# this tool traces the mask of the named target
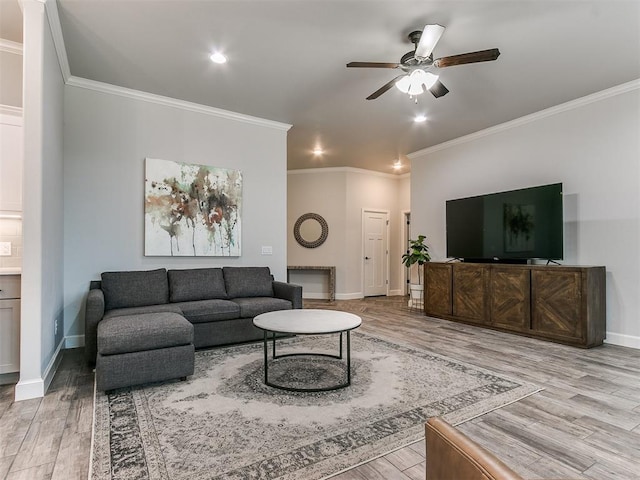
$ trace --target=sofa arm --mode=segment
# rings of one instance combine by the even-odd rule
[[[88,293],[86,301],[85,316],[85,357],[88,363],[94,364],[96,360],[97,350],[97,330],[98,324],[103,318],[105,311],[105,305],[104,294],[101,289],[91,289]]]
[[[440,418],[435,417],[430,419],[425,426],[426,452],[427,456],[426,463],[426,480],[464,479],[469,480],[522,480],[522,478],[491,453],[481,447],[455,428]]]
[[[291,301],[293,309],[302,309],[302,286],[297,285],[278,281],[273,281],[273,289],[275,297]]]

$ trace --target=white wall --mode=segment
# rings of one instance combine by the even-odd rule
[[[607,269],[607,342],[640,348],[640,184],[640,81],[628,84],[466,137],[410,155],[412,162],[411,193],[412,229],[426,233],[434,260],[445,259],[445,200],[557,182],[563,182],[565,219],[565,264],[588,265],[604,265]]]
[[[23,0],[24,28],[24,135],[25,139],[24,162],[23,219],[24,255],[22,273],[21,329],[20,380],[15,389],[16,400],[42,396],[55,370],[56,355],[62,344],[62,332],[60,323],[63,305],[63,185],[62,174],[63,156],[62,133],[64,84],[57,58],[44,4],[35,0]]]
[[[22,79],[23,59],[21,49],[22,45],[0,39],[0,105],[7,105],[17,107],[22,107]]]
[[[65,275],[64,282],[65,304],[65,334],[80,343],[84,329],[84,301],[90,280],[99,279],[102,271],[165,268],[185,268],[232,265],[269,266],[276,279],[286,279],[287,238],[286,195],[286,134],[288,126],[274,122],[233,119],[233,115],[216,115],[145,100],[145,94],[129,92],[125,95],[94,90],[98,84],[87,83],[87,87],[71,85],[80,81],[72,80],[65,89],[65,155],[64,172],[65,194]],[[243,177],[242,234],[242,255],[238,257],[145,257],[143,253],[144,241],[144,161],[146,157],[242,170]],[[261,256],[261,246],[272,246],[274,255]]]
[[[359,298],[363,297],[362,230],[362,210],[371,208],[390,212],[390,236],[389,240],[390,260],[390,294],[402,294],[402,273],[400,259],[402,253],[401,236],[402,210],[409,210],[409,183],[406,176],[387,175],[353,168],[289,170],[288,181],[288,264],[293,265],[336,265],[336,299]],[[318,213],[326,219],[329,226],[329,236],[324,244],[314,249],[307,249],[297,244],[293,235],[293,227],[298,217],[305,213]],[[308,272],[291,272],[291,281],[303,285],[304,298],[327,298],[328,292],[324,274]]]
[[[400,201],[407,196],[402,194],[402,187],[408,187],[407,183],[402,181],[400,176],[378,174],[361,170],[348,170],[347,175],[347,190],[346,207],[347,217],[346,242],[350,247],[350,253],[345,260],[347,286],[354,289],[358,287],[362,292],[363,284],[363,266],[362,209],[389,211],[389,241],[388,245],[389,255],[388,261],[389,271],[389,294],[402,294],[402,266],[401,262],[402,246],[398,236],[402,234],[401,228],[402,218],[401,210],[408,208],[408,204],[401,205]]]
[[[346,275],[343,267],[347,253],[345,232],[346,214],[346,180],[344,171],[337,169],[325,169],[325,172],[314,170],[298,170],[288,172],[287,185],[287,261],[289,265],[324,266],[336,266],[336,292],[339,298],[346,293]],[[315,213],[321,215],[327,222],[329,231],[327,239],[321,246],[314,248],[306,248],[299,245],[294,238],[293,230],[296,220],[304,213]],[[303,286],[303,298],[328,298],[328,286],[326,273],[295,271],[290,273],[290,281]]]

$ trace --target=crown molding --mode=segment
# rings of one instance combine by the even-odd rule
[[[315,168],[303,169],[287,170],[287,175],[315,174],[322,173],[355,173],[371,175],[396,180],[402,179],[410,177],[410,173],[406,173],[401,175],[385,173],[376,171],[352,167],[327,167],[323,168]]]
[[[59,65],[65,84],[71,76],[70,68],[67,55],[58,12],[57,0],[38,0],[45,4],[45,8],[54,44],[55,49],[58,59]]]
[[[411,160],[458,145],[466,143],[488,136],[533,122],[548,117],[572,110],[593,103],[622,94],[635,90],[640,89],[640,78],[614,87],[570,101],[500,124],[430,147],[408,154],[407,157]]]
[[[73,76],[67,81],[67,85],[124,97],[147,102],[213,116],[242,122],[284,131],[288,131],[292,125],[242,114],[204,105],[163,96],[96,81]]]
[[[0,38],[0,52],[9,53],[19,55],[23,55],[23,44],[16,42]]]

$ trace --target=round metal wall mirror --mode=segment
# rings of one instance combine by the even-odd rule
[[[294,236],[297,242],[302,246],[306,248],[315,248],[323,244],[326,240],[328,236],[328,225],[325,219],[320,215],[313,213],[308,213],[300,216],[294,226]]]

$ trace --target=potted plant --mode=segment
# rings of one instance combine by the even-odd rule
[[[424,287],[422,284],[423,272],[423,264],[430,261],[430,256],[428,251],[428,247],[423,241],[427,238],[423,235],[419,235],[417,239],[409,241],[410,248],[402,257],[402,262],[409,270],[415,263],[418,267],[418,284],[410,283],[411,306],[417,306],[414,304],[419,303],[421,307]]]

